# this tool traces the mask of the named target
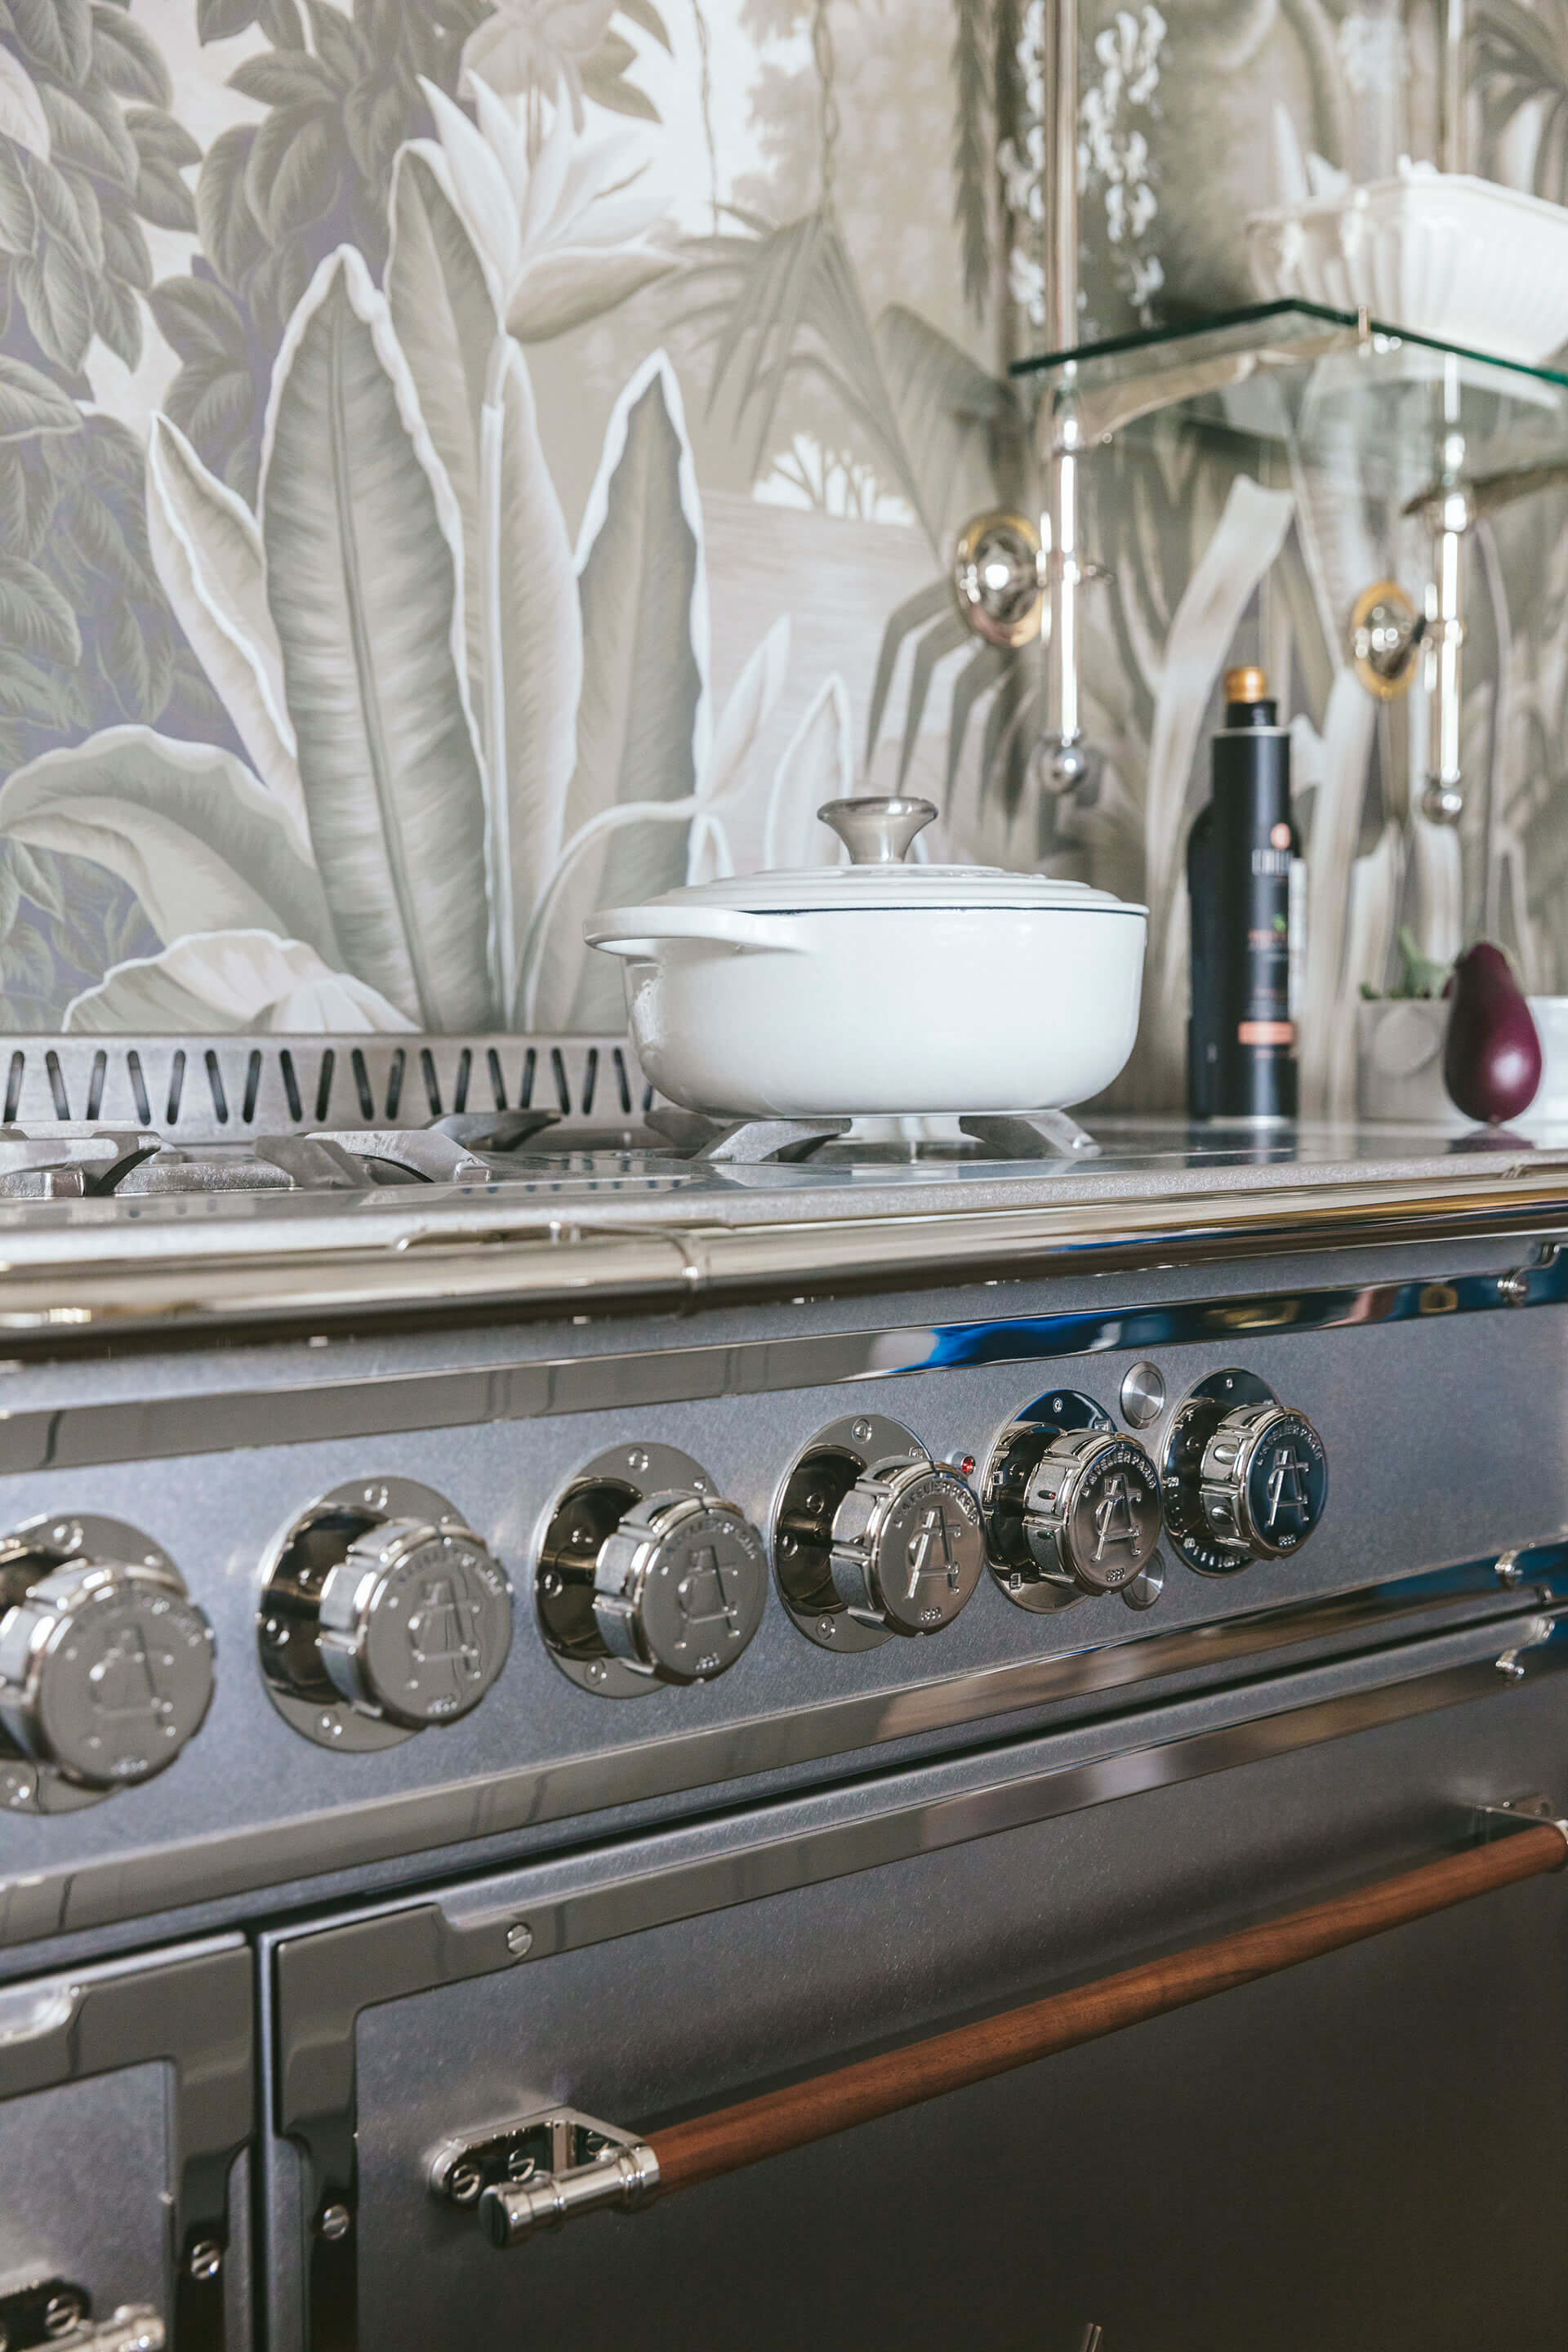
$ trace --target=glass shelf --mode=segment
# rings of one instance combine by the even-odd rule
[[[1200,433],[1277,445],[1295,461],[1407,509],[1435,486],[1445,436],[1463,436],[1462,473],[1483,513],[1568,478],[1568,373],[1466,350],[1345,312],[1300,302],[1277,302],[1019,362],[1011,372],[1051,390],[1072,387],[1087,443],[1104,442],[1143,422],[1173,418]]]

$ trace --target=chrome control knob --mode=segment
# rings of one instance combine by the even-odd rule
[[[1321,1520],[1327,1500],[1328,1467],[1322,1439],[1307,1417],[1271,1400],[1244,1404],[1225,1414],[1203,1448],[1198,1482],[1200,1507],[1211,1540],[1225,1553],[1249,1559],[1274,1559],[1299,1550]]]
[[[593,1617],[609,1654],[666,1684],[686,1685],[717,1677],[739,1658],[758,1629],[767,1597],[767,1570],[762,1538],[736,1505],[700,1492],[682,1489],[645,1496],[624,1515],[599,1548],[595,1572]]]
[[[357,1710],[410,1732],[457,1720],[477,1706],[497,1680],[509,1654],[512,1627],[511,1594],[505,1573],[470,1528],[458,1524],[389,1519],[364,1529],[326,1575],[321,1588],[317,1644],[321,1664],[337,1694]]]
[[[214,1637],[206,1617],[188,1595],[178,1571],[160,1555],[135,1562],[81,1555],[96,1550],[93,1522],[72,1522],[68,1528],[77,1556],[60,1556],[64,1526],[21,1533],[0,1555],[0,1594],[19,1593],[8,1609],[0,1597],[0,1725],[11,1744],[32,1764],[81,1790],[101,1792],[147,1780],[171,1765],[205,1720],[215,1690]]]
[[[985,1543],[979,1503],[964,1480],[949,1465],[923,1457],[896,1465],[873,1465],[847,1489],[833,1516],[828,1565],[833,1589],[852,1620],[861,1626],[911,1636],[939,1632],[952,1622],[971,1599],[985,1568]]]
[[[1063,1433],[1047,1444],[1026,1487],[1021,1529],[1030,1558],[1046,1579],[1094,1596],[1120,1591],[1141,1575],[1155,1554],[1163,1526],[1160,1481],[1155,1464],[1135,1438],[1091,1428]]]
[[[609,1448],[585,1465],[556,1500],[542,1532],[534,1578],[541,1632],[555,1662],[573,1681],[599,1696],[631,1699],[662,1685],[683,1686],[711,1681],[737,1663],[759,1629],[767,1600],[768,1571],[763,1538],[736,1504],[721,1498],[707,1469],[679,1449],[653,1441]]]

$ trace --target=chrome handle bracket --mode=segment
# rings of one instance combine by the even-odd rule
[[[0,2347],[6,2352],[27,2352],[34,2347],[59,2347],[59,2352],[163,2352],[167,2337],[163,2322],[149,2305],[121,2305],[108,2318],[95,2322],[90,2316],[91,2300],[86,2289],[63,2278],[47,2276],[0,2295]]]
[[[486,2133],[447,2142],[437,2154],[430,2169],[430,2188],[436,2199],[460,2210],[476,2211],[491,2242],[500,2249],[510,2249],[542,2229],[554,2229],[587,2211],[611,2208],[629,2210],[648,2202],[658,2188],[658,2164],[651,2147],[637,2136],[565,2107],[537,2112]]]
[[[1568,1821],[1550,1798],[1537,1791],[1497,1802],[1478,1804],[1475,1808],[1476,1823],[1483,1843],[1489,1843],[1522,1829],[1550,1825],[1557,1831],[1564,1842],[1564,1863],[1568,1864]]]

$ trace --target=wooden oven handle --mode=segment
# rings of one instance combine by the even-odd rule
[[[547,2131],[556,2161],[510,2168],[510,2177],[482,2179],[479,2159],[505,2147],[451,2147],[431,2184],[452,2200],[476,2204],[491,2243],[507,2248],[591,2209],[640,2205],[1029,2063],[1520,1882],[1563,1868],[1568,1862],[1568,1822],[1519,1816],[1505,1836],[1175,1954],[638,2137],[563,2109],[517,2126],[519,2150]]]
[[[1568,1863],[1568,1829],[1545,1822],[1220,1938],[649,2134],[661,2194],[686,2188],[1071,2048],[1531,1877],[1560,1870]]]

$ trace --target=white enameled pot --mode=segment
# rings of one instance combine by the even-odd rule
[[[584,927],[588,942],[624,960],[631,1032],[645,1073],[660,1093],[685,1108],[718,1117],[998,1115],[1070,1108],[1098,1094],[1121,1073],[1135,1044],[1148,912],[1084,885],[985,869],[903,864],[904,850],[936,813],[926,802],[868,799],[830,804],[819,814],[847,840],[856,862],[847,866],[771,872],[672,891],[641,906],[600,911]]]

